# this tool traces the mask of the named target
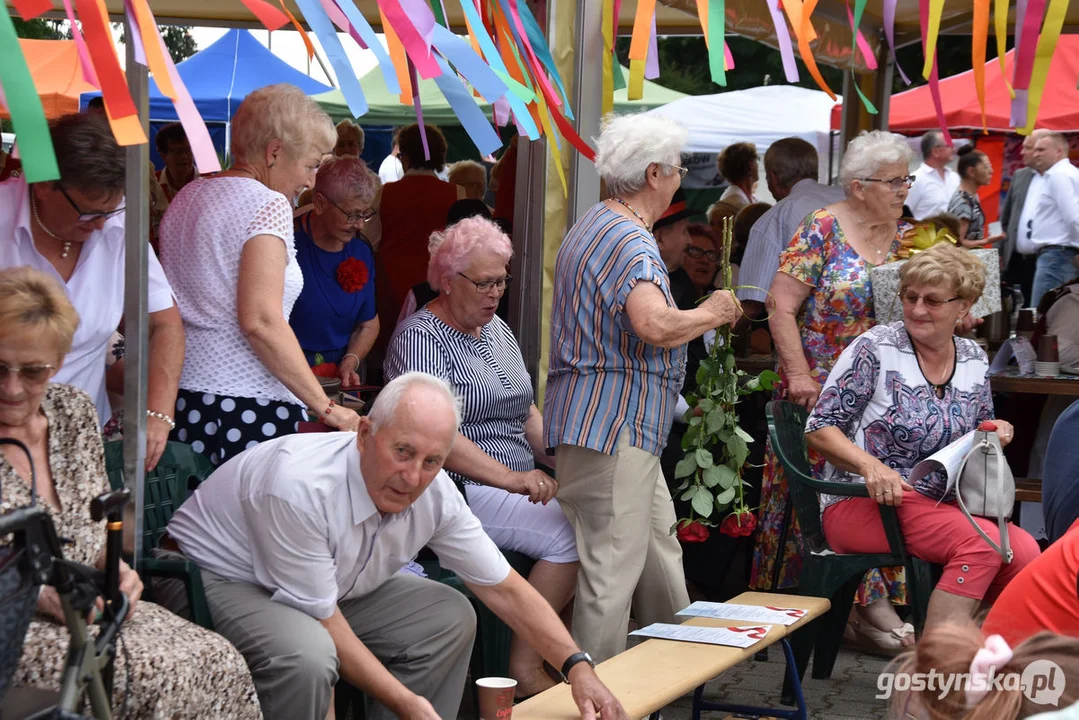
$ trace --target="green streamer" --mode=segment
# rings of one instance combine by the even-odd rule
[[[725,40],[725,0],[709,0],[708,13],[708,31],[709,63],[712,81],[724,88],[727,84],[726,78],[724,44]]]
[[[3,88],[16,136],[24,176],[29,183],[59,180],[60,175],[48,125],[40,98],[36,90],[28,67],[22,54],[11,16],[6,12],[0,12],[0,84]]]

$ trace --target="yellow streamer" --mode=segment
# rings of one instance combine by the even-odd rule
[[[709,45],[708,26],[708,22],[709,0],[696,0],[696,7],[704,38],[706,45],[706,49],[710,49]]]
[[[928,25],[925,48],[925,63],[923,67],[923,78],[928,80],[931,74],[934,62],[942,15],[944,4],[944,0],[929,0],[929,10]]]
[[[1069,0],[1050,0],[1038,41],[1028,96],[1027,126],[1018,132],[1026,136],[1034,129],[1038,111],[1047,80],[1048,72],[1065,19]]]
[[[545,100],[544,99],[542,93],[536,93],[539,112],[540,121],[546,135],[549,139],[548,146],[552,154],[553,162],[557,170],[562,187],[564,195],[568,195],[568,186],[562,164],[561,155],[556,139],[555,133]]]
[[[987,133],[985,76],[986,49],[988,33],[990,0],[973,0],[972,56],[972,66],[977,96],[980,108],[983,131]]]
[[[614,18],[613,13],[613,0],[603,0],[602,18],[601,22],[604,43],[603,48],[603,78],[602,83],[603,91],[601,112],[604,117],[612,112],[614,108],[614,84],[612,63],[614,62],[613,55],[614,44],[613,31]]]
[[[1001,74],[1011,98],[1015,98],[1014,90],[1008,80],[1006,69],[1006,54],[1007,48],[1006,44],[1008,32],[1008,14],[1009,0],[996,0],[994,10],[995,31],[997,51]],[[1016,25],[1021,24],[1021,18],[1016,17]]]
[[[640,100],[643,96],[643,86],[645,65],[646,61],[642,59],[630,59],[630,69],[627,91],[627,100]]]

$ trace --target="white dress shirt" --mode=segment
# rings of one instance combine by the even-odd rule
[[[1033,239],[1033,232],[1034,218],[1038,210],[1042,195],[1045,191],[1046,183],[1044,175],[1035,171],[1030,181],[1020,215],[1018,234],[1016,241],[1016,251],[1025,255],[1036,253],[1037,247]]]
[[[366,596],[404,567],[425,546],[430,546],[443,565],[470,583],[493,586],[508,578],[510,567],[445,471],[440,471],[432,483],[409,508],[400,513],[383,516],[373,504],[361,472],[355,432],[289,435],[264,442],[234,457],[216,470],[175,513],[167,530],[186,555],[202,567],[228,578],[258,585],[272,592],[272,599],[305,612],[320,620],[331,617],[339,600]]]
[[[79,316],[79,325],[74,335],[71,349],[65,357],[63,366],[51,381],[73,385],[87,392],[94,400],[100,423],[105,424],[112,415],[105,384],[106,356],[110,337],[119,327],[124,311],[125,264],[126,255],[124,225],[124,212],[109,218],[100,230],[93,232],[84,243],[74,270],[69,280],[65,282],[48,259],[38,252],[32,237],[28,186],[20,176],[0,184],[0,267],[30,266],[51,276],[63,287]],[[172,291],[153,250],[148,248],[148,310],[151,314],[174,306]]]
[[[1029,239],[1034,248],[1025,252],[1036,251],[1044,247],[1055,246],[1079,247],[1079,171],[1066,156],[1048,169],[1041,177],[1040,190],[1031,218],[1033,222]],[[1031,185],[1032,190],[1038,178],[1034,178]],[[1030,195],[1028,190],[1028,205]]]
[[[844,199],[846,195],[841,188],[821,184],[811,179],[803,179],[794,185],[789,194],[764,213],[752,227],[739,271],[739,284],[743,286],[735,292],[740,300],[766,301],[768,291],[778,269],[780,254],[790,243],[808,214]]]
[[[960,181],[959,174],[946,165],[943,178],[938,171],[923,162],[914,172],[915,181],[909,192],[906,203],[916,220],[920,221],[946,212],[952,196],[958,188]]]
[[[733,206],[740,208],[758,201],[755,197],[748,195],[739,187],[730,183],[720,198],[720,201],[725,202]]]
[[[404,172],[402,164],[398,157],[391,154],[386,157],[380,165],[378,173],[381,182],[385,184],[399,180],[404,176]]]

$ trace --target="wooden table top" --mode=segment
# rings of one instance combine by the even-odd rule
[[[1019,374],[1018,370],[1011,369],[1002,373],[990,375],[991,388],[995,392],[1005,392],[1067,396],[1079,396],[1079,376],[1062,374],[1056,377],[1050,377]]]
[[[806,617],[789,626],[770,625],[766,640],[748,648],[741,648],[656,639],[649,639],[597,666],[596,671],[599,677],[618,697],[630,718],[644,718],[656,710],[691,692],[698,686],[714,678],[827,611],[830,606],[829,599],[794,595],[748,592],[731,599],[729,603],[801,608],[807,610]],[[575,720],[580,718],[580,713],[572,698],[570,685],[560,684],[512,708],[514,720]],[[722,627],[756,624],[742,621],[690,617],[685,624],[697,626]]]

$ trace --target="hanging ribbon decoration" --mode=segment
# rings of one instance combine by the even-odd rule
[[[939,75],[936,57],[934,55],[928,78],[930,92],[939,126],[946,144],[952,147],[953,143],[944,114],[939,86]],[[927,38],[927,31],[929,23],[929,0],[919,0],[919,15],[923,46],[923,50],[929,58],[929,52],[926,48]]]
[[[987,41],[988,37],[990,4],[991,0],[973,0],[972,57],[972,66],[976,92],[980,109],[983,133],[987,134],[985,70]]]
[[[1001,76],[1004,81],[1010,97],[1014,99],[1015,95],[1013,88],[1007,77],[1006,64],[1008,25],[1008,12],[1009,0],[995,0],[994,13],[994,30],[996,38],[997,58],[1000,66]]]
[[[725,72],[733,70],[735,66],[734,59],[728,44],[723,40],[721,45],[717,45],[711,30],[714,26],[711,21],[711,13],[716,9],[709,0],[696,0],[698,15],[709,56],[709,63],[713,82],[726,85]],[[721,19],[721,29],[725,36],[725,17],[724,0],[719,0],[718,9]],[[714,67],[715,62],[719,63],[723,70],[721,83],[716,78]],[[715,52],[713,48],[722,48]],[[798,73],[795,69],[795,79]]]
[[[860,87],[854,68],[856,53],[860,49],[868,67],[871,71],[876,69],[876,60],[867,42],[858,29],[867,0],[856,0],[854,13],[852,15],[848,1],[846,8],[852,31],[851,62],[851,83],[868,113],[874,115],[878,113],[877,108],[864,93]]]
[[[0,84],[5,95],[16,137],[25,177],[28,183],[58,180],[60,175],[48,125],[40,98],[34,86],[30,72],[22,53],[11,17],[6,11],[0,14]]]
[[[905,85],[911,85],[911,81],[902,68],[899,62],[896,54],[894,26],[897,0],[884,0],[883,13],[883,22],[886,39],[888,43],[892,61],[894,66],[902,79]],[[997,0],[1006,4],[1009,0]]]
[[[1028,136],[1034,129],[1041,99],[1045,89],[1049,70],[1064,23],[1069,4],[1069,0],[1051,0],[1047,10],[1038,43],[1029,92],[1026,126],[1017,132]]]
[[[655,16],[655,0],[638,0],[629,52],[630,72],[627,93],[627,100],[640,100],[643,96],[643,85],[646,61],[648,56],[650,28]]]
[[[258,19],[261,24],[269,30],[275,30],[279,29],[288,23],[288,17],[274,6],[263,0],[241,0],[242,4]]]
[[[76,0],[76,7],[96,74],[100,82],[107,116],[117,143],[123,146],[128,146],[146,143],[147,139],[116,55],[109,29],[106,9],[102,0]]]
[[[923,48],[925,59],[922,74],[924,79],[929,79],[933,69],[936,65],[936,49],[944,3],[944,0],[928,0],[928,4],[921,2],[919,6],[926,9],[928,25],[922,24]]]
[[[1040,42],[1038,32],[1045,9],[1045,0],[1021,0],[1017,5],[1016,28],[1017,37],[1015,54],[1013,83],[1014,91],[1011,116],[1012,125],[1018,128],[1025,127],[1028,121],[1029,91],[1036,53]],[[1021,24],[1018,13],[1020,8],[1024,10]]]
[[[615,23],[614,0],[602,0],[602,7],[601,26],[603,38],[603,67],[601,116],[605,117],[614,111],[614,76],[617,59],[614,50]]]
[[[94,72],[93,65],[80,28],[76,20],[74,10],[70,0],[63,0],[65,11],[69,24],[69,29],[75,42],[84,80],[96,88],[100,90],[100,85]]]
[[[12,0],[14,7],[22,19],[26,21],[33,19],[46,12],[52,10],[52,4],[51,0]]]
[[[833,101],[838,99],[836,95],[827,84],[821,73],[810,48],[810,44],[817,36],[811,22],[811,15],[816,6],[817,0],[808,0],[803,4],[797,0],[784,0],[783,9],[788,15],[794,28],[798,42],[799,53],[810,74],[821,89],[826,92]]]

